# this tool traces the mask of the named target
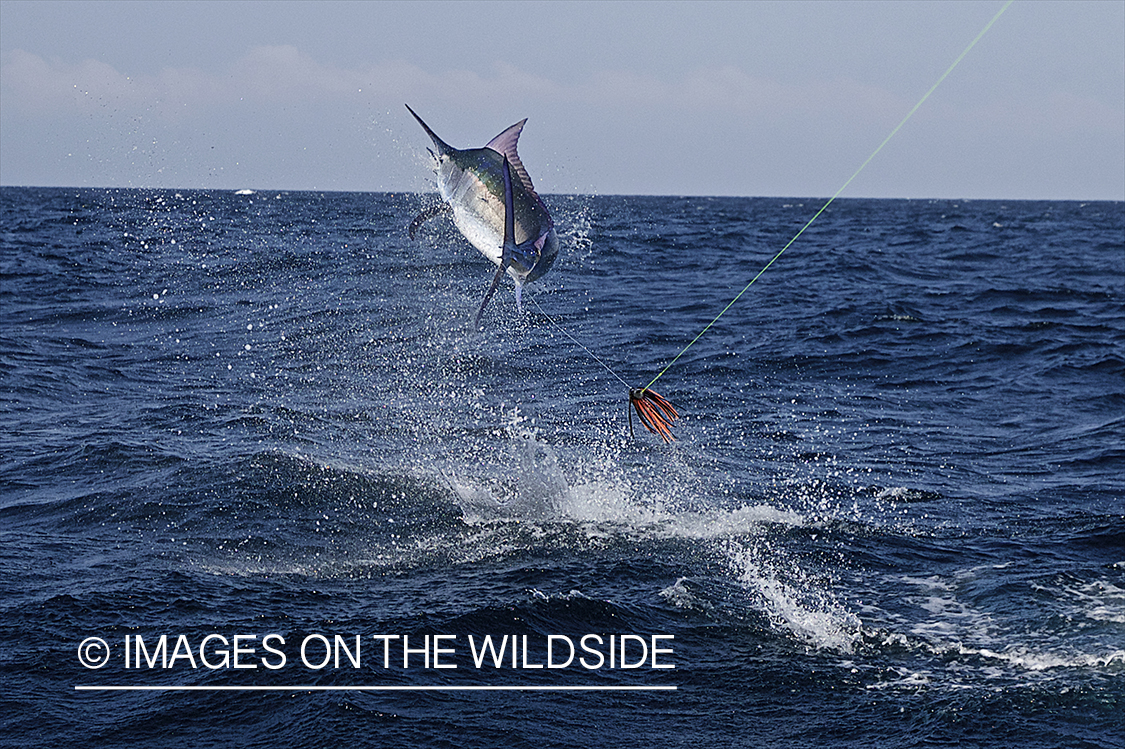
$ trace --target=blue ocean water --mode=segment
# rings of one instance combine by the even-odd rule
[[[1111,747],[1125,745],[1125,211],[1123,203],[838,200],[654,386],[681,410],[674,444],[627,430],[625,385],[646,385],[819,209],[822,200],[549,196],[564,248],[552,272],[527,290],[522,312],[508,286],[473,330],[471,321],[493,270],[445,221],[433,220],[413,243],[404,228],[431,195],[2,188],[0,237],[0,744],[17,747],[214,746]],[[478,662],[486,635],[503,656]]]

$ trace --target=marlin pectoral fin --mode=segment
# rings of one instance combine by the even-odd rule
[[[414,239],[416,233],[423,223],[429,219],[442,214],[452,214],[452,209],[447,203],[443,202],[425,209],[414,218],[408,228],[409,238]]]
[[[479,327],[481,315],[497,288],[512,260],[514,251],[516,247],[514,239],[514,208],[511,172],[508,160],[505,156],[502,167],[505,209],[504,232],[501,261],[492,281],[491,285],[482,302],[476,317],[475,326]]]
[[[502,165],[502,172],[504,188],[505,221],[504,226],[502,265],[510,263],[516,246],[514,236],[514,225],[515,215],[511,171],[509,159],[505,156]]]

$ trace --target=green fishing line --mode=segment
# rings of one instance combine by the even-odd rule
[[[785,246],[770,259],[765,265],[727,305],[642,389],[647,390],[677,362],[740,298],[836,199],[897,133],[988,31],[1015,0],[1008,0],[905,116],[871,154],[814,215],[802,227]]]

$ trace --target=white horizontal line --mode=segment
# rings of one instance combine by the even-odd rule
[[[675,686],[503,686],[479,685],[453,686],[317,686],[313,685],[299,686],[188,686],[168,685],[164,686],[92,685],[77,685],[73,688],[77,691],[198,691],[205,692],[228,691],[284,691],[288,692],[317,691],[674,691],[679,688]]]

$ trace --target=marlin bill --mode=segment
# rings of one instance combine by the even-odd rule
[[[476,316],[477,325],[486,306],[506,272],[515,281],[517,304],[521,302],[522,287],[546,274],[558,254],[558,237],[548,210],[534,189],[530,178],[517,153],[517,142],[526,120],[522,120],[503,131],[482,148],[460,150],[447,144],[407,105],[408,109],[433,141],[436,151],[430,150],[435,160],[438,188],[443,201],[440,205],[422,212],[409,225],[411,239],[424,221],[441,214],[451,214],[455,225],[464,237],[497,267],[492,283],[481,304]]]

